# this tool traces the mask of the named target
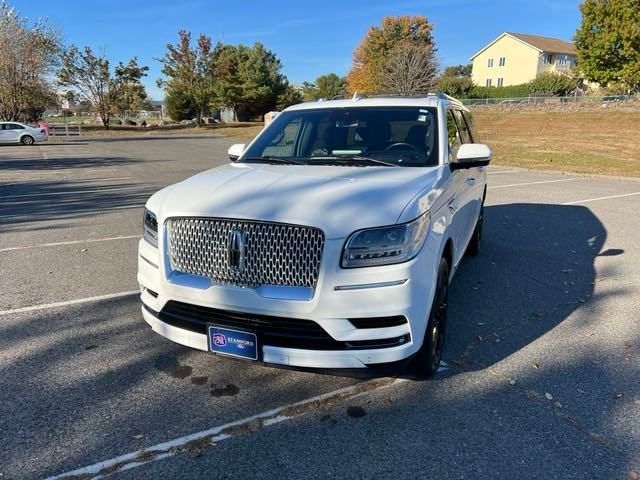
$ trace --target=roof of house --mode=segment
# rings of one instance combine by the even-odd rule
[[[532,35],[510,32],[504,32],[469,58],[471,60],[505,36],[509,36],[528,45],[541,52],[558,53],[575,55],[577,52],[575,46],[571,43],[555,38]]]
[[[577,53],[575,46],[572,43],[564,41],[560,39],[540,36],[510,32],[506,32],[510,35],[529,44],[534,47],[542,51],[552,53],[575,54]]]

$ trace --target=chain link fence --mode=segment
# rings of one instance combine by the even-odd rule
[[[465,105],[529,105],[550,104],[573,103],[596,103],[623,102],[640,99],[640,93],[633,95],[614,95],[592,96],[575,95],[562,97],[550,97],[536,96],[509,98],[470,98],[459,100]]]

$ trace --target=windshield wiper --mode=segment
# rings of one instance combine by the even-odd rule
[[[302,162],[286,158],[277,157],[273,156],[262,156],[260,157],[247,157],[242,159],[243,162],[254,163],[278,163],[287,164],[304,165],[304,163]]]
[[[353,155],[355,156],[330,156],[310,157],[310,162],[321,161],[319,162],[328,161],[332,161],[350,163],[348,162],[364,163],[368,163],[387,166],[392,167],[397,167],[401,166],[395,163],[394,163],[381,160],[369,157],[363,156]]]

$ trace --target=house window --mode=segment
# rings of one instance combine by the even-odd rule
[[[492,79],[488,78],[490,79],[486,79],[486,87],[491,87],[492,85]]]
[[[497,81],[497,85],[498,87],[502,87],[504,82],[503,79],[504,78],[498,78]]]
[[[568,55],[562,55],[558,56],[557,64],[562,66],[570,64],[569,63],[569,59]]]
[[[544,63],[547,64],[552,64],[553,62],[553,55],[551,54],[545,54],[544,57]]]
[[[489,58],[488,61],[488,67],[491,68],[494,66],[494,60],[493,58]]]
[[[501,67],[505,66],[506,62],[506,57],[500,57],[499,60],[499,66]]]

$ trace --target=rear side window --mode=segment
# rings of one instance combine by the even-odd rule
[[[16,124],[11,124],[5,124],[5,129],[8,130],[19,130],[24,129],[24,127],[20,125]]]
[[[464,111],[465,112],[461,112],[463,116],[466,123],[468,129],[471,135],[473,143],[480,143],[479,138],[477,134],[477,130],[475,128],[473,117],[472,113]]]
[[[464,119],[461,111],[455,110],[454,115],[460,134],[462,138],[462,142],[466,144],[473,143],[471,135],[469,130]]]
[[[448,156],[449,162],[453,162],[456,158],[457,152],[460,146],[463,142],[458,128],[457,123],[451,110],[447,110],[447,123],[448,145],[449,149]]]

